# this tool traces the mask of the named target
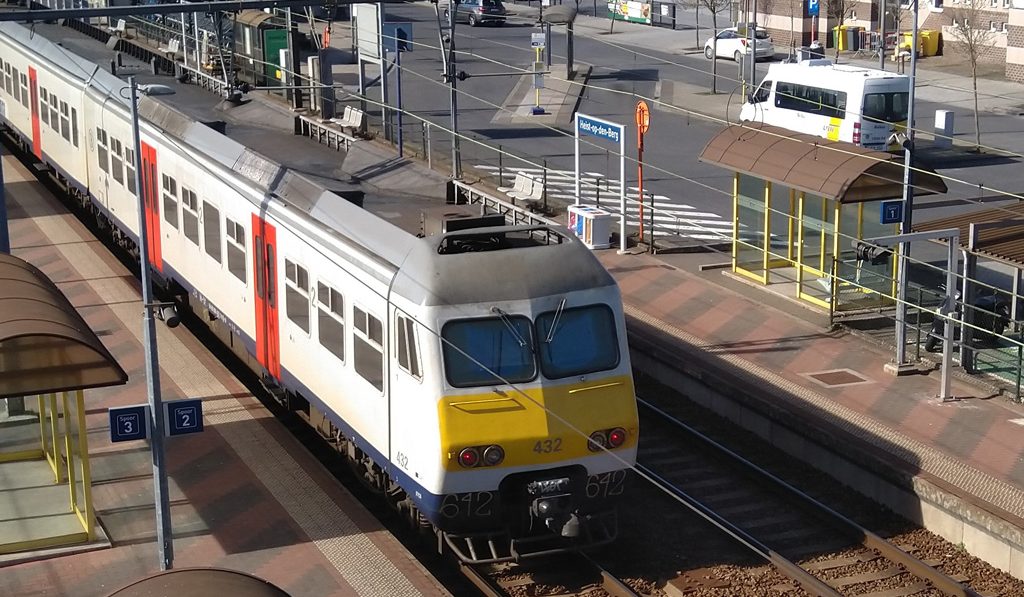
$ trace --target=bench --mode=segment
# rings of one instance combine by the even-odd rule
[[[343,130],[350,129],[352,134],[362,132],[365,124],[365,113],[359,109],[346,105],[341,118],[335,118],[330,121],[341,126]]]
[[[115,25],[109,27],[110,32],[115,36],[120,37],[124,37],[126,33],[127,23],[125,19],[118,19]]]
[[[498,191],[504,193],[514,192],[521,193],[527,191],[527,185],[530,184],[528,175],[522,171],[518,171],[516,174],[513,185],[511,187],[501,186],[496,187]]]
[[[167,57],[172,60],[176,59],[177,54],[180,49],[180,38],[171,38],[168,42],[166,46],[160,46],[159,51]]]
[[[510,191],[507,194],[514,199],[529,201],[538,201],[544,197],[544,184],[541,177],[524,174],[528,182],[528,186],[521,191]]]

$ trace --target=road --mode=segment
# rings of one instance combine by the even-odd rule
[[[577,27],[576,58],[593,66],[588,88],[579,102],[578,111],[631,126],[637,98],[657,99],[685,109],[693,100],[693,89],[710,89],[710,62],[694,49],[694,32],[657,30],[666,52],[642,46],[644,31],[633,34],[617,23],[616,34]],[[697,158],[706,143],[723,125],[656,105],[645,144],[645,189],[656,194],[656,205],[664,206],[684,233],[703,238],[709,230],[729,232],[732,176],[722,169],[699,162]],[[459,83],[459,131],[487,145],[463,142],[463,168],[477,167],[477,174],[497,173],[497,148],[523,158],[522,162],[506,155],[501,162],[509,185],[515,168],[530,169],[545,165],[568,174],[550,176],[551,198],[558,200],[571,195],[573,159],[571,120],[552,126],[496,124],[493,119],[518,80],[518,76],[473,78]],[[445,127],[449,124],[448,89],[442,82],[435,14],[428,4],[388,5],[388,20],[414,21],[415,50],[403,56],[404,109]],[[508,7],[520,15],[501,27],[456,26],[457,45],[461,52],[458,69],[471,73],[514,72],[513,68],[528,69],[534,58],[529,45],[535,19],[522,4]],[[921,220],[941,217],[981,201],[987,206],[999,204],[997,192],[978,191],[978,182],[1008,192],[1024,192],[1015,170],[1016,158],[950,164],[940,172],[965,182],[961,184],[950,182],[949,194],[918,200],[916,213]],[[1024,119],[1014,114],[986,113],[982,119],[985,144],[1024,154]],[[583,151],[582,171],[603,175],[603,186],[618,177],[617,147],[594,140]],[[936,109],[955,109],[957,136],[970,138],[974,123],[963,108],[925,99],[917,103],[919,128],[929,129]],[[729,104],[729,113],[734,116],[742,100],[735,62],[718,60],[720,101]],[[627,127],[627,185],[636,185],[635,133]],[[564,62],[564,34],[552,33],[554,63]],[[947,97],[958,92],[932,86],[919,92],[923,98]],[[435,151],[447,146],[447,139],[434,138]],[[602,195],[609,198],[615,191],[614,183]],[[760,63],[758,80],[768,64]]]

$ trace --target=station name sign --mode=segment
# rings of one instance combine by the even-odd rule
[[[579,133],[600,137],[611,141],[617,143],[622,139],[623,127],[619,125],[581,114],[577,114],[577,126]]]

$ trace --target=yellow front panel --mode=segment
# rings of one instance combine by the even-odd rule
[[[487,393],[447,396],[439,402],[439,413],[443,466],[448,470],[463,470],[457,462],[458,452],[464,447],[500,444],[507,455],[500,467],[513,467],[542,464],[554,464],[594,454],[587,447],[589,434],[596,430],[621,427],[627,430],[627,439],[622,448],[636,446],[638,421],[632,376],[622,375],[560,385],[530,388],[523,391],[496,388]]]

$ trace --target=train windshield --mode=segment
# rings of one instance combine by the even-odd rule
[[[451,321],[442,328],[443,348],[446,375],[450,384],[456,387],[469,387],[508,382],[515,383],[528,381],[536,377],[536,365],[533,350],[534,342],[531,322],[527,317],[510,315],[500,311],[500,317]]]
[[[555,379],[612,369],[618,365],[619,354],[614,315],[606,305],[592,305],[568,309],[560,309],[541,314],[536,321],[541,368],[546,378]]]

